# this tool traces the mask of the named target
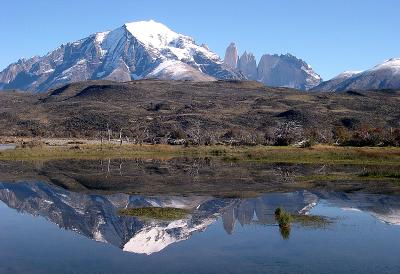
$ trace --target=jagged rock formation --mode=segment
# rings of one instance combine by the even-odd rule
[[[86,80],[112,80],[121,82],[145,78],[154,78],[180,80],[208,81],[218,79],[245,79],[241,74],[225,66],[218,56],[206,47],[197,45],[193,38],[174,32],[162,24],[152,21],[126,23],[121,27],[111,31],[97,33],[78,41],[62,45],[55,50],[42,57],[35,57],[28,59],[22,59],[8,67],[0,73],[0,89],[16,89],[34,91],[43,91],[66,84]]]
[[[313,89],[317,91],[336,91],[338,92],[352,90],[367,90],[390,89],[400,89],[400,58],[393,58],[368,70],[359,72],[345,72],[330,80],[322,83]]]
[[[280,55],[272,55],[266,54],[262,56],[258,65],[256,59],[252,53],[245,52],[237,62],[237,49],[235,44],[232,42],[228,48],[227,47],[224,64],[231,68],[239,71],[248,79],[258,81],[272,87],[285,87],[306,90],[310,89],[320,84],[322,80],[320,76],[304,61],[290,54]]]
[[[258,66],[258,78],[257,80],[269,86],[280,87],[286,87],[307,90],[316,86],[321,82],[321,77],[313,71],[313,70],[308,64],[292,55],[288,54],[282,55],[271,55],[267,54],[262,56]]]
[[[238,63],[238,51],[235,43],[232,42],[228,47],[226,50],[224,61],[224,64],[229,68],[233,69],[237,69]]]
[[[252,80],[257,80],[258,76],[257,67],[257,62],[255,56],[251,53],[244,52],[242,56],[240,58],[238,64],[238,68],[247,79]]]

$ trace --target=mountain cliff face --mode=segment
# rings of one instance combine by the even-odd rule
[[[316,86],[321,82],[321,77],[313,71],[313,69],[304,61],[295,57],[295,56],[289,54],[281,55],[271,55],[267,54],[262,56],[258,66],[258,78],[257,80],[269,86],[280,87],[289,87],[303,90],[307,90]]]
[[[266,54],[261,57],[258,66],[256,59],[252,53],[245,52],[237,61],[237,46],[232,42],[228,48],[227,47],[224,63],[232,69],[236,69],[244,75],[247,79],[257,81],[263,83],[268,86],[275,87],[283,87],[294,88],[304,90],[308,90],[320,84],[322,80],[320,76],[304,61],[290,54],[280,55],[272,55]]]
[[[97,33],[81,40],[63,45],[44,56],[27,59],[22,59],[8,67],[0,73],[0,88],[7,89],[17,89],[35,91],[42,91],[69,83],[87,80],[96,80],[101,79],[119,81],[127,81],[145,78],[154,78],[182,80],[208,81],[218,79],[245,79],[241,74],[225,66],[218,56],[206,47],[197,45],[193,38],[174,32],[162,24],[152,21],[128,23],[121,27],[111,31]]]
[[[331,80],[322,83],[313,89],[319,91],[335,91],[362,90],[389,89],[400,89],[400,58],[393,58],[382,63],[368,70],[359,72],[346,72],[339,75]]]
[[[244,52],[242,56],[240,58],[238,64],[238,68],[247,79],[254,80],[258,80],[257,63],[255,56],[251,53]]]
[[[226,50],[224,61],[224,64],[231,69],[237,69],[238,63],[238,51],[235,43],[232,42],[228,47]]]

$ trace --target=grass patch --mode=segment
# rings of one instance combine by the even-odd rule
[[[119,209],[118,214],[122,216],[132,216],[137,217],[143,219],[170,221],[182,219],[186,217],[189,213],[189,211],[184,209],[174,208],[164,207],[166,208],[156,207],[146,207],[142,208],[137,208]]]
[[[282,238],[286,240],[289,239],[291,231],[291,224],[294,223],[298,224],[304,227],[314,228],[316,229],[325,228],[329,225],[332,224],[332,220],[325,217],[324,216],[312,215],[291,214],[280,207],[275,210],[275,218],[279,225],[280,231]]]
[[[334,222],[330,219],[323,216],[313,215],[303,215],[295,214],[297,215],[292,215],[293,223],[295,223],[305,227],[318,228],[325,228],[333,223]]]
[[[117,145],[78,144],[72,144],[63,146],[47,146],[18,148],[14,150],[0,151],[0,160],[32,160],[77,159],[128,159],[141,158],[166,159],[176,157],[214,157],[230,162],[250,162],[273,163],[304,164],[342,164],[392,166],[400,164],[400,148],[361,148],[325,146],[316,146],[312,148],[280,147],[257,146],[253,147],[233,147],[220,145],[214,146],[201,146],[191,147],[164,145],[135,145],[125,144],[121,146]]]

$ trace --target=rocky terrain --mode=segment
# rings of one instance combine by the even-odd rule
[[[311,133],[318,142],[326,143],[334,142],[338,127],[348,131],[366,130],[367,136],[372,136],[369,129],[379,129],[395,133],[395,129],[400,127],[400,112],[399,106],[400,95],[399,91],[330,93],[318,92],[305,92],[284,88],[268,88],[260,83],[231,81],[200,82],[142,80],[123,83],[107,81],[91,81],[72,84],[41,94],[13,92],[4,92],[0,98],[0,131],[3,136],[84,137],[95,139],[106,138],[110,135],[114,138],[119,138],[119,134],[133,142],[165,143],[188,139],[197,144],[215,143],[272,144],[277,143],[284,144],[283,137],[290,137],[291,142],[301,141]]]

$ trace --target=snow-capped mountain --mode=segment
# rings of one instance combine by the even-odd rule
[[[262,56],[258,64],[258,66],[254,55],[245,51],[239,59],[238,55],[238,51],[235,43],[231,43],[227,49],[224,60],[225,65],[231,69],[235,69],[240,72],[250,80],[258,81],[263,83],[268,86],[277,87],[286,87],[307,90],[319,85],[322,81],[321,77],[313,70],[311,66],[304,61],[290,54],[281,55],[273,54],[275,55],[266,54]]]
[[[335,87],[336,87],[345,81],[358,74],[362,72],[360,71],[346,71],[342,73],[331,79],[327,81],[322,82],[321,84],[316,87],[313,88],[313,90],[330,91],[335,89]]]
[[[54,87],[78,81],[103,79],[118,81],[128,81],[136,79],[153,78],[183,80],[208,81],[218,79],[244,79],[241,74],[224,66],[218,55],[209,50],[206,46],[200,46],[196,44],[193,38],[174,32],[164,25],[153,20],[123,24],[123,26],[111,31],[97,33],[81,40],[63,45],[44,56],[27,59],[22,59],[12,64],[0,73],[0,88],[7,89],[17,89],[35,91],[44,91]]]
[[[392,58],[370,69],[365,71],[349,72],[345,72],[328,81],[322,83],[313,89],[319,91],[338,91],[336,92],[351,90],[364,90],[387,89],[400,89],[400,58]]]

